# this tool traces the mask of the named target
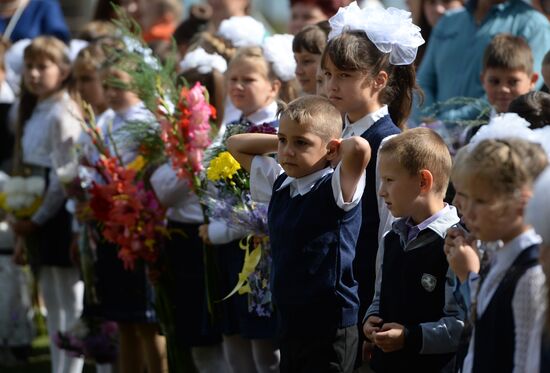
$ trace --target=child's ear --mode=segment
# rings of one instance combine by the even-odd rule
[[[531,90],[533,90],[535,87],[536,82],[538,81],[539,75],[538,73],[534,72],[533,72],[531,76],[531,80],[530,85]]]
[[[433,187],[434,181],[433,175],[429,170],[423,169],[424,170],[420,170],[419,174],[420,178],[420,192],[423,193],[427,193],[431,191]]]
[[[380,90],[384,89],[387,85],[388,80],[388,76],[387,72],[383,71],[380,71],[376,76],[373,81],[374,87],[375,89]]]
[[[282,82],[278,79],[273,79],[271,83],[272,89],[273,94],[274,92],[274,98],[278,97],[280,91],[282,86]]]
[[[338,151],[340,144],[341,140],[339,139],[333,139],[328,142],[326,147],[327,151],[326,158],[330,161],[335,160],[338,156],[339,152]]]

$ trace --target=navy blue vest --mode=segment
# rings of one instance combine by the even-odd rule
[[[533,245],[523,251],[516,259],[508,270],[491,299],[487,308],[475,323],[474,336],[475,340],[472,373],[493,372],[505,373],[513,371],[515,346],[515,325],[512,304],[513,297],[519,280],[527,270],[538,265],[539,245]]]
[[[361,206],[359,205],[347,212],[339,208],[334,200],[331,183],[332,174],[326,175],[317,182],[309,193],[291,198],[289,186],[277,191],[287,177],[284,173],[275,181],[268,212],[268,222],[272,256],[271,284],[273,299],[280,317],[280,333],[285,336],[301,336],[322,335],[333,332],[337,328],[343,328],[356,324],[359,304],[357,293],[357,284],[353,276],[352,266],[361,218]]]
[[[362,199],[362,224],[356,248],[356,258],[354,262],[354,275],[359,285],[360,313],[362,318],[372,301],[374,295],[376,258],[378,249],[378,233],[380,221],[379,216],[377,198],[378,192],[376,186],[376,169],[378,150],[383,139],[391,135],[400,133],[400,129],[394,124],[389,115],[387,115],[377,121],[360,136],[369,142],[371,149],[371,158],[366,169],[366,183],[364,193]]]
[[[410,328],[417,327],[420,323],[436,321],[444,317],[446,275],[448,270],[448,263],[443,250],[444,239],[431,230],[427,229],[420,232],[419,238],[426,241],[426,245],[408,251],[404,250],[398,234],[392,231],[385,235],[379,315],[386,323],[395,322]],[[374,353],[371,365],[376,372],[438,372],[449,363],[454,354],[419,354],[422,344],[421,340],[414,346],[410,345],[400,351],[385,353],[377,348]]]

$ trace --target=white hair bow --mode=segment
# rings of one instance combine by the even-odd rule
[[[182,61],[179,64],[181,71],[184,72],[188,70],[196,68],[200,74],[205,74],[209,73],[214,69],[218,70],[220,73],[224,73],[227,68],[227,63],[225,59],[216,53],[212,54],[207,53],[204,49],[200,47],[186,54]]]
[[[252,46],[259,46],[262,44],[266,31],[264,25],[260,22],[249,16],[235,16],[222,21],[217,31],[217,35],[231,42],[232,46],[238,48]]]
[[[369,39],[381,52],[390,54],[390,63],[394,65],[408,65],[412,63],[416,57],[418,47],[425,42],[420,33],[420,28],[412,23],[411,13],[406,11],[391,7],[387,9],[370,7],[362,9],[354,2],[348,6],[338,10],[337,14],[330,18],[329,21],[331,28],[328,38],[330,40],[346,31],[351,31],[355,30],[364,31]]]
[[[264,55],[267,61],[271,63],[273,67],[273,70],[279,79],[283,81],[288,81],[295,78],[296,63],[294,57],[292,47],[293,39],[293,35],[287,34],[277,34],[266,38],[262,47]]]

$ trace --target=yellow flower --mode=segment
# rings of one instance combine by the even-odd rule
[[[144,167],[146,163],[144,157],[140,155],[139,155],[129,164],[128,164],[127,168],[136,172],[138,172]]]
[[[216,181],[222,179],[231,179],[241,168],[240,164],[235,160],[229,152],[226,151],[221,153],[215,158],[211,161],[209,166],[207,170],[207,176],[208,180],[212,181]]]

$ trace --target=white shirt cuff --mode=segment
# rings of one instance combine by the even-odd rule
[[[334,199],[338,207],[345,211],[349,211],[359,204],[361,200],[365,186],[365,172],[364,170],[357,184],[352,200],[349,202],[344,201],[341,187],[340,172],[341,167],[341,163],[339,163],[336,168],[333,175],[331,180]]]

